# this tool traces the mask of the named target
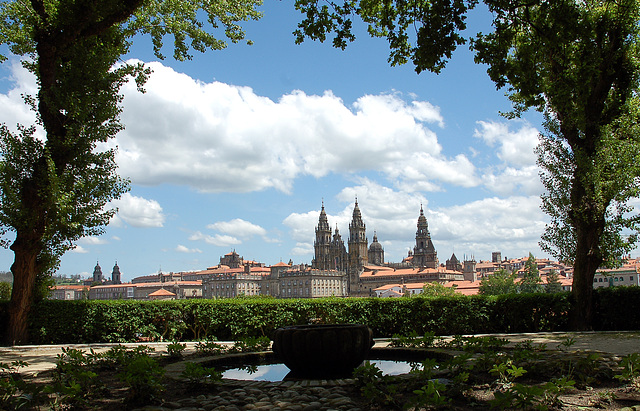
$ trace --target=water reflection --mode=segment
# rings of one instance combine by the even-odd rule
[[[268,381],[275,382],[282,381],[289,372],[289,368],[281,363],[276,364],[256,365],[245,366],[226,370],[222,373],[223,378],[252,381]],[[370,363],[375,365],[386,375],[396,375],[408,373],[412,370],[412,364],[415,368],[415,362],[383,360],[370,360]]]

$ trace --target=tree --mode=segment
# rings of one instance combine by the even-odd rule
[[[559,278],[559,274],[555,270],[551,270],[548,274],[546,279],[546,283],[544,286],[544,292],[549,293],[557,293],[562,291],[562,285]]]
[[[261,0],[241,0],[230,4],[200,0],[169,1],[155,0],[15,0],[0,3],[0,44],[6,44],[14,55],[20,56],[23,65],[36,76],[39,88],[37,96],[26,96],[25,101],[37,114],[37,125],[20,125],[16,134],[3,124],[0,128],[0,229],[3,236],[12,231],[16,237],[9,246],[16,256],[11,269],[14,279],[9,311],[7,342],[14,344],[27,342],[27,316],[31,307],[38,278],[46,280],[57,266],[60,258],[80,237],[101,234],[115,210],[104,209],[106,204],[128,190],[128,182],[116,175],[115,150],[101,150],[99,146],[114,137],[123,127],[119,120],[121,96],[118,91],[129,78],[134,77],[140,89],[150,72],[142,65],[119,62],[120,57],[128,51],[133,35],[150,34],[157,57],[162,58],[163,39],[167,34],[174,37],[174,58],[181,60],[190,58],[190,50],[220,49],[226,45],[211,33],[220,25],[224,27],[226,36],[235,43],[245,36],[237,22],[261,17],[255,9]],[[36,136],[36,126],[44,130],[44,138]],[[206,16],[209,27],[200,19]]]
[[[516,284],[517,272],[516,270],[510,273],[506,270],[500,269],[491,274],[488,274],[483,277],[480,283],[479,290],[479,294],[484,295],[514,294],[518,292],[518,288]]]
[[[417,296],[424,297],[442,297],[444,296],[449,297],[460,296],[455,291],[456,287],[455,283],[452,287],[447,287],[437,282],[431,282],[424,284],[421,293]]]
[[[530,253],[528,258],[524,266],[524,271],[523,276],[517,285],[518,291],[520,293],[531,293],[542,292],[543,288],[541,285],[542,281],[539,274],[539,270],[536,262],[534,256]]]
[[[639,216],[629,215],[628,199],[638,196],[640,157],[638,88],[639,84],[640,8],[639,0],[529,0],[483,0],[493,15],[493,32],[476,36],[470,45],[476,54],[476,62],[488,64],[488,74],[498,88],[506,87],[515,109],[509,116],[515,117],[532,108],[544,113],[546,118],[545,131],[539,153],[540,163],[545,171],[542,180],[547,190],[543,200],[543,210],[552,217],[541,242],[542,247],[561,260],[574,266],[573,294],[575,298],[573,329],[588,329],[592,320],[592,282],[597,268],[614,264],[618,257],[634,247],[640,227]],[[353,39],[351,18],[358,16],[367,24],[370,35],[388,38],[391,51],[389,61],[394,65],[412,61],[417,71],[429,70],[437,73],[444,68],[454,49],[465,41],[461,34],[467,12],[477,4],[478,0],[354,1],[338,4],[331,1],[319,8],[319,0],[296,0],[296,7],[306,15],[296,33],[298,43],[307,37],[324,41],[328,33],[335,33],[334,46],[343,48]],[[628,230],[623,237],[621,229]]]

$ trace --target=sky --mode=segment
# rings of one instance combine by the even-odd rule
[[[123,60],[140,60],[154,70],[142,95],[131,82],[123,87],[122,121],[126,128],[109,145],[118,147],[119,174],[131,180],[131,191],[109,205],[119,210],[102,236],[79,239],[76,248],[63,256],[58,274],[89,276],[98,262],[107,278],[117,261],[124,280],[155,273],[200,270],[217,265],[221,256],[234,250],[246,259],[271,265],[280,262],[311,263],[315,230],[323,203],[331,226],[339,229],[345,243],[356,197],[371,241],[374,233],[385,249],[385,261],[400,262],[414,246],[417,220],[422,206],[439,259],[443,264],[454,252],[459,259],[489,260],[493,251],[500,251],[503,257],[545,256],[538,244],[548,218],[540,209],[541,184],[534,151],[542,125],[542,115],[533,111],[516,120],[507,120],[499,114],[511,110],[510,100],[489,80],[485,66],[475,64],[467,45],[459,47],[441,74],[415,73],[412,65],[389,66],[387,40],[370,38],[361,24],[355,27],[356,40],[343,51],[310,39],[296,46],[292,33],[303,16],[287,1],[266,0],[261,21],[243,23],[247,36],[254,44],[231,44],[223,51],[194,52],[193,59],[182,63],[169,59],[156,59],[149,38],[136,38],[129,54]],[[36,82],[14,58],[0,65],[0,121],[13,128],[16,123],[32,124],[34,116],[23,104],[20,94],[35,94]],[[470,14],[466,35],[490,31],[491,15],[481,7]],[[0,249],[0,271],[8,271],[14,258],[10,250]]]

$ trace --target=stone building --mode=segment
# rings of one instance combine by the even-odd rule
[[[348,296],[347,285],[347,276],[343,271],[331,270],[322,270],[309,267],[299,266],[295,266],[290,269],[282,271],[279,278],[279,298],[315,298],[335,296],[338,297],[344,297]]]

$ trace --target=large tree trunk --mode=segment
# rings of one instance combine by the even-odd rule
[[[11,247],[15,256],[15,260],[11,267],[13,278],[13,288],[10,302],[8,310],[9,316],[9,325],[5,343],[12,345],[24,344],[28,342],[28,315],[30,311],[33,300],[33,290],[35,285],[37,273],[37,258],[39,254],[39,250],[33,246],[41,241],[26,239],[19,232],[17,237]]]
[[[588,150],[576,150],[576,166],[571,191],[571,205],[570,218],[576,234],[576,243],[572,291],[575,301],[571,322],[571,328],[577,331],[591,330],[593,317],[592,301],[593,291],[593,281],[596,271],[602,265],[603,257],[600,247],[600,241],[604,231],[606,204],[595,197],[596,189],[592,181],[592,164],[596,152],[588,146]]]
[[[577,239],[576,256],[574,264],[574,273],[572,291],[575,300],[575,304],[571,321],[572,328],[577,331],[592,330],[593,306],[592,300],[593,292],[593,281],[596,271],[602,263],[602,257],[599,251],[598,245],[600,236],[596,235],[597,227],[577,227]]]

